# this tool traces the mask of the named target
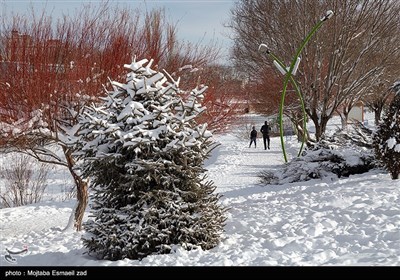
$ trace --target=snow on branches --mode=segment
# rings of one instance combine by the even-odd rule
[[[376,132],[374,135],[374,147],[376,156],[383,164],[387,170],[391,173],[392,179],[399,179],[400,171],[400,81],[397,81],[393,86],[393,90],[396,92],[395,96],[393,100],[390,104],[387,112],[383,119],[379,124]]]
[[[166,72],[162,73],[151,69],[152,60],[143,59],[124,66],[130,70],[125,83],[112,82],[113,87],[102,100],[101,104],[94,104],[86,109],[80,120],[80,129],[75,147],[79,151],[75,155],[82,160],[82,171],[85,177],[91,177],[94,190],[92,199],[94,219],[86,224],[86,229],[89,235],[83,239],[88,249],[100,258],[115,260],[125,258],[140,259],[152,253],[169,253],[173,244],[181,245],[188,249],[198,247],[209,249],[218,244],[225,220],[224,215],[225,209],[218,204],[219,195],[213,194],[215,187],[212,182],[206,180],[202,166],[210,151],[215,145],[206,124],[197,124],[196,119],[205,109],[201,104],[206,87],[196,88],[189,92],[184,92],[179,89],[179,80],[175,80]]]

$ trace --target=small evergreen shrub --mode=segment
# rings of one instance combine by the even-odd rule
[[[373,138],[374,142],[374,147],[376,158],[381,161],[385,168],[390,172],[392,179],[399,179],[400,169],[400,80],[394,84],[393,88],[396,94],[394,98],[390,104],[388,110],[385,115],[383,119],[378,126]]]

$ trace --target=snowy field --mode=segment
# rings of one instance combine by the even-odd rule
[[[223,195],[221,203],[229,208],[225,231],[221,243],[216,247],[207,251],[197,250],[187,251],[176,245],[172,254],[148,256],[142,260],[99,261],[86,254],[80,239],[82,232],[61,231],[67,224],[74,201],[54,200],[16,208],[0,209],[0,223],[1,266],[262,266],[400,266],[400,181],[391,180],[390,175],[374,171],[365,174],[329,181],[314,180],[306,182],[272,186],[260,186],[258,175],[262,170],[282,168],[283,158],[278,137],[271,139],[271,150],[264,151],[260,137],[257,141],[257,148],[248,148],[249,140],[240,139],[232,133],[215,137],[221,144],[206,164],[209,177],[218,186],[217,191]],[[5,260],[6,248],[14,250],[28,249],[25,254],[15,255],[15,263],[11,264]],[[289,153],[296,154],[298,145],[294,139],[287,139],[287,149]],[[65,179],[53,180],[49,189],[55,189]],[[6,164],[3,156],[2,165]],[[63,178],[60,174],[56,178]],[[259,130],[260,124],[256,124]]]

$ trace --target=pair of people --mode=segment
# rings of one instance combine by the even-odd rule
[[[270,126],[269,126],[267,121],[265,121],[265,124],[261,127],[260,132],[262,133],[263,137],[264,149],[266,150],[267,148],[270,149],[270,140],[269,133],[271,130]],[[257,129],[256,131],[255,126],[253,126],[250,135],[250,142],[249,149],[251,146],[253,142],[256,149],[256,147]]]

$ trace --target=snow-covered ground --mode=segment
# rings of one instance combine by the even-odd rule
[[[174,247],[173,253],[166,255],[153,255],[140,260],[100,261],[87,255],[80,239],[82,233],[73,231],[63,232],[62,230],[67,224],[74,201],[61,202],[56,200],[25,206],[0,210],[0,242],[1,266],[187,266],[304,266],[353,265],[400,266],[400,181],[391,180],[390,175],[374,171],[364,174],[331,181],[312,180],[312,181],[274,186],[260,186],[258,175],[261,170],[282,168],[283,158],[278,137],[271,139],[271,150],[264,151],[260,137],[257,142],[257,148],[248,148],[249,141],[237,138],[233,133],[215,137],[221,144],[206,163],[209,177],[218,186],[217,191],[223,195],[221,202],[229,208],[225,231],[221,243],[216,247],[207,251],[197,250],[187,251],[178,246]],[[7,249],[18,250],[29,248],[26,254],[14,255],[16,261],[12,264],[6,261]],[[298,145],[294,139],[288,139],[287,151],[295,155]]]

